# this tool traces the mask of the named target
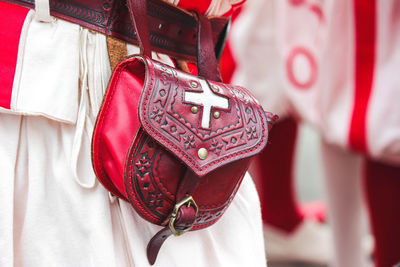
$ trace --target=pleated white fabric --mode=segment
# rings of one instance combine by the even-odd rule
[[[111,73],[108,60],[105,37],[64,21],[56,20],[46,23],[32,20],[32,14],[27,17],[25,28],[27,32],[21,39],[16,78],[14,82],[12,108],[6,113],[0,113],[0,169],[2,173],[0,191],[0,266],[97,266],[148,266],[145,250],[148,241],[161,228],[145,221],[125,202],[110,198],[107,191],[96,182],[90,159],[90,141],[96,114],[99,108]],[[233,202],[221,220],[207,229],[189,233],[179,238],[171,237],[164,245],[154,266],[266,266],[259,201],[254,185],[247,175]],[[158,58],[168,63],[168,57],[160,56]]]

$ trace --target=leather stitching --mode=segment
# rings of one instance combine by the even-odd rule
[[[143,109],[140,111],[142,115],[140,118],[141,121],[144,126],[145,130],[150,132],[158,137],[170,146],[166,148],[172,151],[176,154],[181,156],[191,163],[194,166],[191,166],[201,171],[206,170],[211,167],[215,165],[223,162],[231,158],[242,155],[248,154],[248,153],[258,149],[265,141],[265,124],[263,120],[265,116],[263,112],[261,112],[259,106],[256,107],[262,119],[262,129],[263,129],[262,133],[263,135],[261,141],[257,145],[245,150],[233,153],[233,154],[222,157],[215,161],[208,163],[202,167],[198,165],[196,161],[189,157],[178,147],[163,136],[154,130],[153,126],[148,122],[146,115],[148,100],[153,88],[152,88],[154,77],[154,66],[152,62],[146,58],[144,58],[147,64],[151,66],[152,70],[149,84],[145,86],[144,91],[145,89],[146,93],[144,100]]]

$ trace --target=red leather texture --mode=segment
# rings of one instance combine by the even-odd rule
[[[147,21],[150,32],[150,41],[152,51],[164,53],[171,56],[188,60],[192,62],[196,62],[197,51],[196,48],[196,41],[197,25],[195,17],[189,13],[183,10],[159,0],[149,0],[147,4],[148,9],[147,14]],[[82,26],[136,45],[138,44],[126,4],[126,0],[50,0],[50,12],[53,16],[78,24]],[[210,18],[212,29],[212,41],[216,48],[216,55],[220,54],[224,45],[224,41],[228,19],[223,17]],[[0,0],[29,8],[34,8],[34,0]]]
[[[214,48],[213,43],[209,40],[212,40],[212,30],[211,25],[208,19],[203,15],[196,14],[198,21],[198,31],[197,45],[198,49],[197,56],[197,60],[198,74],[202,77],[212,81],[221,82],[222,80],[218,68],[218,63],[216,58],[214,54]]]
[[[181,156],[182,152],[193,157],[197,157],[196,148],[207,147],[203,144],[209,144],[209,155],[217,164],[202,169],[202,180],[193,196],[199,206],[199,213],[194,229],[202,228],[216,221],[222,214],[232,199],[248,166],[248,159],[239,161],[234,158],[249,158],[265,145],[267,137],[267,126],[256,126],[264,131],[257,135],[258,139],[246,133],[244,121],[258,121],[260,125],[266,124],[263,111],[252,101],[253,106],[248,102],[239,103],[235,99],[239,93],[230,96],[232,116],[237,118],[228,119],[229,112],[220,110],[221,116],[210,130],[195,131],[200,120],[201,112],[193,115],[190,111],[191,103],[181,103],[182,99],[165,112],[172,112],[168,117],[162,117],[160,113],[154,112],[158,106],[149,106],[149,98],[155,104],[169,103],[187,89],[192,90],[187,84],[177,91],[178,86],[200,78],[179,71],[157,62],[141,57],[134,57],[124,61],[117,66],[112,77],[99,114],[93,136],[92,147],[93,166],[97,176],[103,185],[114,194],[124,199],[128,198],[140,214],[150,221],[161,225],[170,214],[176,202],[175,195],[179,182],[189,166],[197,175],[195,163],[183,164]],[[139,120],[138,109],[142,111],[141,125],[153,122],[163,135],[150,134],[139,128]],[[259,113],[250,117],[250,111],[237,117],[239,112],[250,108]],[[153,135],[168,140],[167,146],[161,145]],[[177,76],[173,79],[176,84],[171,84],[167,78],[172,73]],[[185,138],[185,132],[191,135],[200,134],[195,139]],[[229,145],[237,135],[239,146]],[[176,116],[175,111],[182,111],[182,118]],[[148,94],[154,94],[159,97],[148,98]],[[141,107],[137,106],[140,97]],[[188,116],[188,121],[181,121]],[[228,127],[234,122],[234,127]],[[213,128],[217,133],[211,133]],[[194,158],[199,163],[202,160]]]
[[[266,145],[268,132],[267,120],[262,109],[243,88],[212,82],[208,84],[196,77],[143,57],[133,57],[119,64],[112,77],[96,126],[93,137],[93,161],[95,172],[102,183],[114,194],[125,199],[129,198],[141,215],[154,223],[161,224],[170,213],[176,201],[174,194],[185,169],[189,168],[198,175],[203,177],[194,196],[200,207],[199,219],[196,223],[195,229],[213,222],[220,215],[231,198],[247,168],[247,160],[237,161],[253,156]],[[217,119],[210,117],[210,129],[201,129],[202,113],[202,106],[185,101],[185,92],[201,93],[206,85],[217,85],[220,92],[214,94],[227,99],[230,107],[226,109],[211,108],[211,112],[218,111],[221,116]],[[198,148],[205,148],[208,152],[208,156],[205,160],[198,157]],[[200,110],[195,114],[190,111],[194,105]],[[139,128],[139,119],[143,128],[135,138]],[[207,187],[208,182],[212,183],[212,187]],[[196,84],[197,88],[193,88],[190,84]],[[206,213],[202,212],[202,208],[207,209]],[[124,168],[126,177],[124,186]]]
[[[126,157],[132,142],[139,128],[139,122],[137,113],[138,109],[138,104],[144,79],[144,67],[141,61],[136,61],[131,64],[121,64],[115,71],[110,81],[108,89],[103,101],[102,107],[98,115],[96,126],[94,130],[92,142],[92,150],[93,166],[96,174],[101,183],[113,194],[123,199],[127,200],[124,184],[123,176]]]
[[[179,183],[185,173],[187,167],[170,152],[167,151],[151,138],[144,131],[140,131],[129,153],[127,161],[125,176],[125,183],[128,197],[135,210],[145,219],[155,224],[161,225],[165,225],[175,205],[180,199],[176,199],[176,194]],[[216,222],[222,215],[232,200],[237,190],[248,167],[249,159],[243,159],[226,165],[202,177],[201,181],[194,192],[193,196],[199,208],[198,214],[192,229],[194,230],[206,227]]]
[[[244,88],[205,80],[177,70],[163,64],[145,58],[141,60],[146,64],[146,78],[140,103],[139,116],[141,124],[148,134],[167,149],[173,153],[198,175],[202,176],[228,163],[255,155],[261,151],[267,143],[268,131],[267,119],[260,105],[256,101]],[[228,102],[228,108],[220,108],[214,105],[207,111],[204,105],[193,103],[187,99],[188,93],[197,94],[210,104],[203,96],[206,92],[214,98],[210,100],[225,98]],[[207,159],[199,159],[198,154],[199,148],[205,148],[208,152]],[[198,111],[195,115],[190,111],[193,106],[198,107]],[[209,127],[202,125],[206,115],[210,117],[205,123],[209,123]],[[216,112],[220,113],[218,120],[213,116]],[[213,87],[217,88],[218,92],[213,91]],[[198,87],[193,88],[192,83]]]

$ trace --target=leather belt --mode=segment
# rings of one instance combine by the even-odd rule
[[[195,17],[190,13],[164,2],[160,0],[148,0],[147,19],[149,24],[150,40],[152,50],[170,55],[170,56],[196,62],[197,51],[196,47],[197,35],[197,22]],[[89,29],[117,38],[129,43],[137,45],[137,41],[126,4],[126,0],[83,0],[79,1],[63,0],[50,0],[50,14],[55,17],[78,24]],[[215,17],[209,19],[211,23],[213,41],[217,58],[221,55],[226,40],[226,36],[229,26],[229,19],[224,17]],[[32,9],[34,8],[34,0],[1,0]]]

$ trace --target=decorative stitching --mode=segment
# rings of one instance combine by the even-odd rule
[[[153,88],[152,86],[154,78],[154,70],[151,77],[151,81],[148,86],[146,86],[144,90],[147,91],[144,99],[143,108],[141,112],[143,119],[142,124],[146,127],[144,127],[146,131],[148,131],[152,133],[161,139],[170,146],[172,146],[167,149],[171,150],[184,158],[188,161],[192,163],[197,170],[203,171],[209,168],[226,160],[237,156],[244,155],[248,153],[258,149],[264,142],[265,138],[265,129],[264,117],[263,113],[258,106],[256,107],[262,119],[262,139],[257,145],[245,150],[233,153],[234,154],[224,156],[216,161],[212,161],[206,164],[202,167],[198,165],[196,161],[195,161],[174,144],[157,132],[154,129],[151,124],[147,121],[146,116],[146,112],[148,104],[148,100]],[[154,64],[150,60],[146,59],[147,63],[154,69]]]

